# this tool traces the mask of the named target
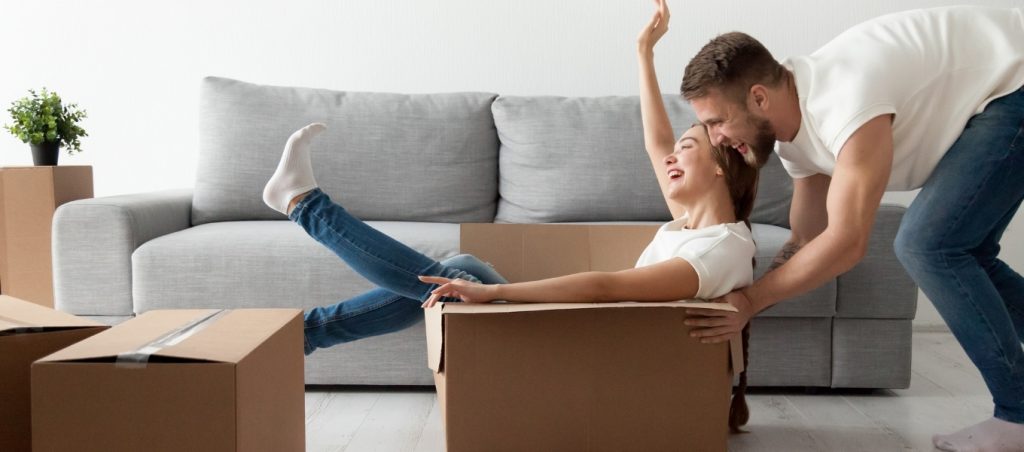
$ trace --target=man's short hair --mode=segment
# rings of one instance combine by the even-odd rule
[[[686,66],[680,91],[685,99],[690,100],[708,95],[710,90],[718,89],[727,97],[744,104],[750,87],[756,84],[775,86],[783,79],[785,69],[760,42],[745,33],[731,32],[716,37],[706,44]]]

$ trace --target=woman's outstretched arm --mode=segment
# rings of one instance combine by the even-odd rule
[[[658,8],[651,20],[638,36],[638,56],[641,109],[645,146],[660,187],[673,218],[679,218],[684,212],[682,206],[669,198],[667,194],[669,179],[665,169],[664,158],[672,153],[675,143],[675,136],[663,102],[653,63],[653,47],[668,30],[669,13],[665,0],[655,0]]]
[[[656,264],[615,272],[586,272],[528,282],[490,285],[474,283],[466,280],[426,276],[420,276],[421,281],[440,285],[424,303],[424,307],[433,306],[440,297],[454,297],[470,303],[484,303],[496,300],[523,302],[606,302],[629,301],[673,301],[694,298],[699,288],[699,278],[693,266],[683,258],[673,258]]]

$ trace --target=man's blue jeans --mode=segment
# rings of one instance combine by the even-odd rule
[[[894,244],[898,258],[937,309],[974,364],[978,367],[993,397],[996,417],[1013,423],[1024,423],[1024,278],[998,258],[1001,236],[1024,198],[1024,88],[990,103],[983,112],[972,117],[958,139],[943,158],[905,214]]]
[[[315,189],[298,202],[288,217],[304,228],[310,236],[334,252],[355,271],[379,287],[337,304],[312,309],[305,314],[305,354],[309,355],[316,349],[368,337],[394,332],[410,326],[423,318],[422,303],[438,285],[420,282],[417,276],[424,275],[457,278],[489,284],[508,282],[489,265],[470,255],[459,255],[441,262],[433,260],[378,231],[351,215],[319,189]]]

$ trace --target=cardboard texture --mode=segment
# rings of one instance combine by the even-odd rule
[[[100,451],[123,450],[169,451],[297,451],[305,450],[302,311],[293,309],[244,309],[236,310],[153,310],[37,361],[32,367],[33,442],[35,451]],[[136,359],[141,351],[152,354],[141,363]]]
[[[91,198],[93,194],[92,166],[29,166],[0,168],[0,292],[48,307],[53,307],[53,292],[51,246],[52,219],[56,208],[65,203],[76,199]]]
[[[486,304],[440,303],[425,311],[429,362],[434,375],[445,427],[447,451],[725,451],[727,446],[727,421],[733,371],[731,361],[743,351],[730,344],[707,345],[689,337],[684,308],[696,306],[734,311],[731,305],[680,301],[665,303],[502,303]],[[611,271],[631,268],[656,231],[657,226],[463,224],[461,250],[491,263],[511,283],[591,270]]]
[[[23,300],[0,294],[0,451],[18,452],[31,450],[31,425],[30,366],[36,360],[108,328],[102,324],[50,309]]]

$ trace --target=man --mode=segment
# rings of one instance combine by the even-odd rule
[[[718,342],[736,335],[753,315],[780,301],[804,293],[853,268],[864,256],[880,199],[886,190],[922,189],[904,216],[894,245],[899,260],[936,307],[985,379],[995,404],[994,417],[952,434],[933,437],[936,446],[944,450],[1024,450],[1024,279],[997,258],[1001,235],[1024,198],[1024,14],[1018,9],[951,7],[890,14],[850,28],[810,56],[793,57],[779,64],[757,40],[738,32],[715,37],[694,57],[685,70],[681,91],[709,130],[713,142],[733,147],[752,164],[763,165],[778,139],[777,153],[794,181],[791,215],[792,235],[767,274],[751,286],[718,299],[735,305],[740,312],[720,315],[704,312],[688,321],[704,342]]]

